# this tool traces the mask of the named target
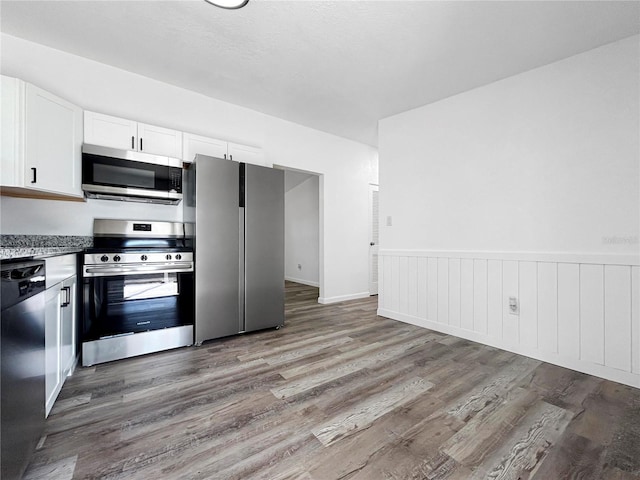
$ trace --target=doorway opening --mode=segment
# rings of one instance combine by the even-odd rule
[[[285,172],[285,281],[314,287],[319,290],[312,290],[318,297],[321,286],[322,268],[322,257],[321,188],[322,180],[321,175],[312,172],[283,168]],[[308,296],[310,290],[304,289]]]

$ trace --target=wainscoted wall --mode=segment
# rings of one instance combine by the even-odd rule
[[[461,337],[636,387],[640,387],[640,258],[636,255],[602,255],[427,251],[405,250],[380,250],[379,315]],[[519,315],[510,313],[509,297],[518,297]]]

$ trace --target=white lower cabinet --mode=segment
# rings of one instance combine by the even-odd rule
[[[63,379],[71,374],[75,365],[76,353],[76,336],[78,312],[77,311],[77,276],[75,275],[62,282],[61,297],[62,295],[61,304],[61,351],[60,355],[61,359],[60,363]]]
[[[77,301],[77,276],[74,274],[46,289],[45,296],[45,408],[47,417],[48,416],[61,390],[65,380],[73,371],[76,361]],[[72,260],[75,266],[75,256],[66,256],[62,257],[53,257],[52,262],[47,261],[47,276],[49,276],[49,264],[54,263],[51,268],[53,277],[59,278],[60,266],[68,270]]]
[[[60,289],[55,286],[47,290],[45,294],[45,384],[45,412],[47,417],[62,387],[61,362],[60,348],[61,342],[61,331],[62,327],[61,314]]]

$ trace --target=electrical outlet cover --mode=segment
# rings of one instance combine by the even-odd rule
[[[509,297],[509,313],[514,315],[518,315],[519,313],[519,306],[517,297]]]

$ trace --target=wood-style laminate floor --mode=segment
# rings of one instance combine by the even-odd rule
[[[190,347],[78,370],[66,383],[46,424],[46,433],[26,474],[27,479],[313,479],[318,480],[341,479],[627,479],[640,477],[640,390],[578,373],[493,348],[376,316],[376,297],[325,306],[317,304],[317,289],[287,282],[286,327],[209,342],[200,347]]]

